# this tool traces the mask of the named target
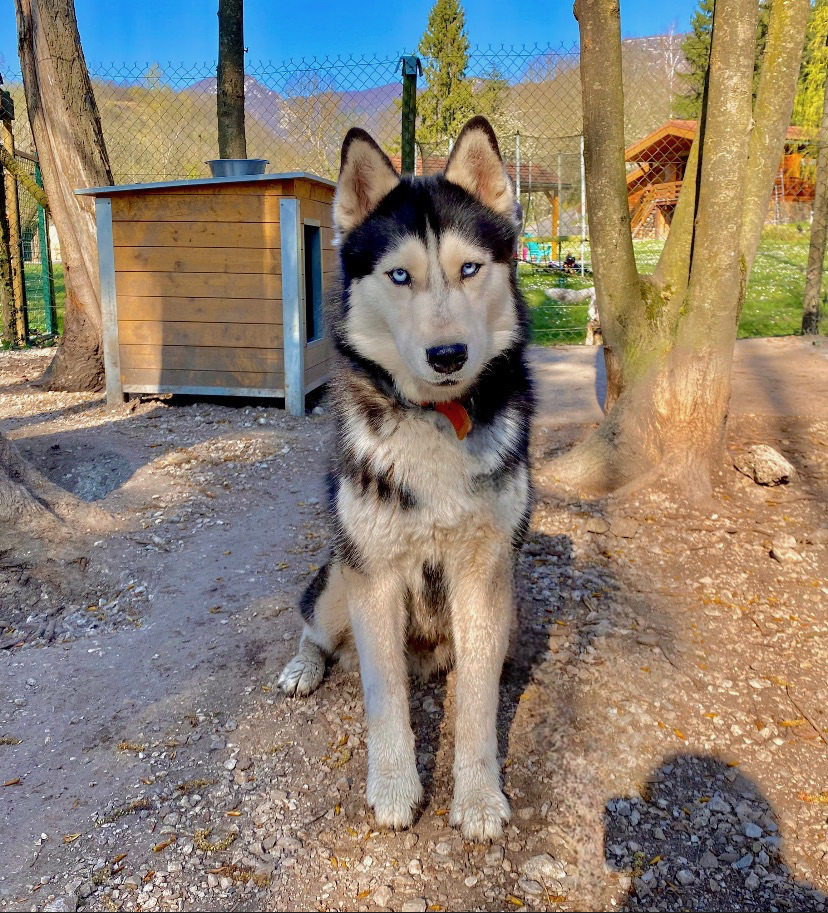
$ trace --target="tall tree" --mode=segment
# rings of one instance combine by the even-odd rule
[[[217,79],[217,108],[219,157],[242,159],[247,157],[245,132],[243,0],[219,0],[218,19],[219,41]]]
[[[445,143],[456,136],[472,112],[472,85],[466,74],[468,63],[469,44],[465,29],[465,14],[459,0],[437,0],[430,12],[426,30],[420,41],[418,49],[424,64],[423,74],[428,86],[418,99],[418,112],[420,123],[417,139],[423,145],[431,147]]]
[[[78,390],[99,389],[103,380],[101,307],[97,263],[94,205],[88,198],[75,196],[74,189],[113,183],[98,112],[82,50],[72,0],[16,0],[18,46],[28,112],[52,219],[59,237],[65,277],[66,295],[63,337],[45,378],[51,389]]]
[[[822,113],[825,82],[828,71],[828,5],[828,0],[816,0],[808,24],[799,82],[794,103],[793,122],[805,128],[813,137],[819,130]]]
[[[586,179],[597,301],[605,337],[609,386],[606,418],[598,430],[559,461],[555,474],[569,484],[596,494],[668,479],[692,494],[704,498],[712,491],[711,471],[723,449],[730,394],[730,372],[738,320],[790,119],[809,7],[809,0],[773,0],[767,42],[755,103],[752,97],[758,0],[715,0],[708,85],[675,216],[658,265],[651,277],[638,274],[630,232],[624,151],[619,0],[576,0],[575,9],[581,33],[581,70],[586,148]]]
[[[817,144],[818,148],[815,192],[804,297],[802,327],[803,334],[819,334],[821,318],[821,292],[823,268],[828,232],[828,75],[827,73],[823,90],[823,102],[822,119]]]
[[[691,19],[691,31],[682,43],[682,49],[688,64],[688,71],[684,76],[685,88],[676,100],[676,110],[682,117],[697,118],[701,109],[705,80],[710,58],[711,40],[714,6],[714,0],[699,0],[699,5]],[[772,0],[760,0],[756,31],[756,40],[754,62],[753,89],[754,97],[758,86],[759,75],[767,37],[770,9]]]

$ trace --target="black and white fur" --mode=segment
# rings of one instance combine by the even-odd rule
[[[280,675],[279,684],[288,695],[305,695],[320,685],[328,658],[355,642],[362,676],[368,732],[368,800],[381,827],[409,827],[422,795],[409,716],[408,687],[410,666],[425,672],[456,666],[455,786],[450,820],[471,840],[498,838],[511,812],[500,787],[496,727],[500,675],[514,619],[514,552],[525,534],[531,508],[528,445],[533,399],[526,361],[527,315],[512,268],[517,234],[514,194],[489,123],[479,116],[468,123],[458,138],[443,175],[403,179],[365,131],[351,130],[345,139],[334,211],[341,252],[341,284],[333,300],[332,329],[339,362],[331,385],[338,437],[329,493],[334,536],[331,557],[307,589],[299,606],[305,623],[299,651]],[[429,404],[450,399],[463,403],[474,425],[462,441],[450,421]],[[462,354],[446,363],[445,352]]]

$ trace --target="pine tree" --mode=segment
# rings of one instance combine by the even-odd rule
[[[700,0],[699,5],[691,20],[691,32],[682,44],[682,50],[687,60],[689,69],[684,78],[686,87],[677,99],[675,108],[682,117],[697,118],[701,107],[706,75],[709,63],[714,5],[714,0]],[[757,27],[753,87],[753,94],[755,99],[761,65],[767,37],[771,0],[761,0]]]
[[[469,44],[465,29],[465,15],[459,0],[436,0],[428,19],[427,28],[419,43],[418,51],[423,59],[425,79],[428,87],[418,98],[418,111],[420,123],[417,138],[420,145],[447,147],[449,140],[455,138],[473,110],[472,85],[466,74],[468,63]]]

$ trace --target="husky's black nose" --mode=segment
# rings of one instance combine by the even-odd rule
[[[425,351],[429,365],[436,371],[442,374],[451,374],[460,370],[467,361],[468,353],[466,344],[458,343],[431,347]]]

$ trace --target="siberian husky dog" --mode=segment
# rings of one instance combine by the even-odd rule
[[[340,284],[328,305],[338,362],[331,385],[338,440],[328,489],[333,536],[330,560],[322,567],[300,601],[304,629],[298,652],[283,671],[278,684],[287,695],[307,695],[321,683],[328,659],[350,644],[356,646],[364,691],[368,754],[367,798],[381,827],[409,827],[422,796],[409,713],[409,670],[425,673],[456,666],[454,791],[450,819],[471,841],[498,838],[511,812],[500,787],[496,724],[500,676],[514,618],[514,555],[527,529],[532,504],[527,449],[533,400],[526,360],[527,312],[516,285],[513,261],[517,238],[516,201],[493,130],[483,117],[474,117],[461,131],[442,175],[403,178],[367,132],[352,128],[344,140],[334,211],[341,261]]]

